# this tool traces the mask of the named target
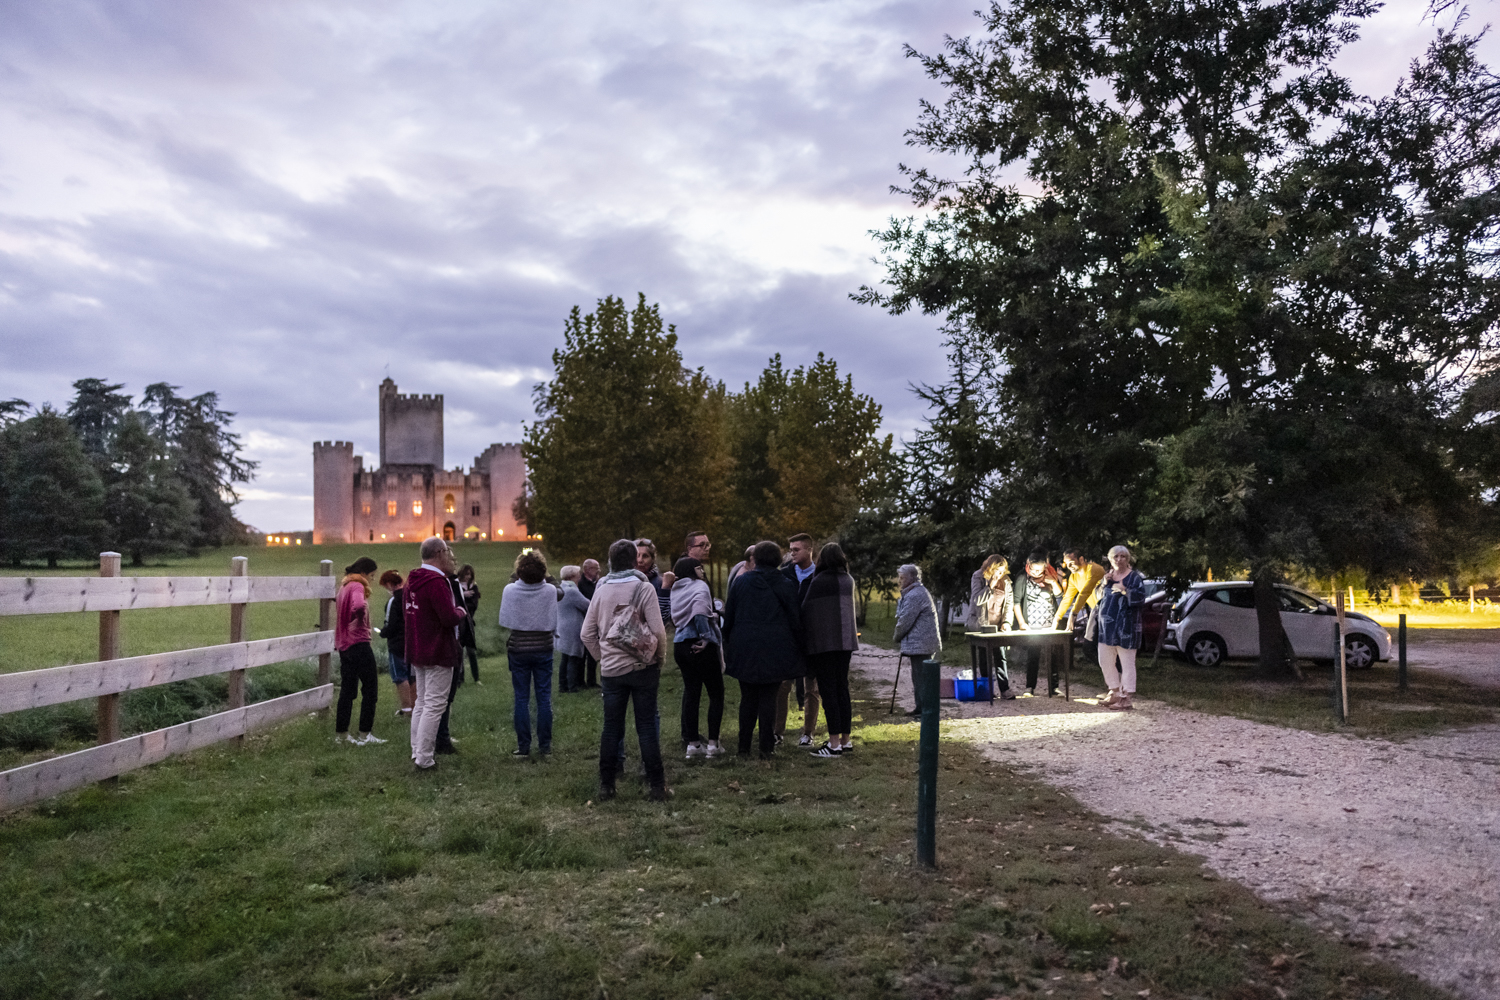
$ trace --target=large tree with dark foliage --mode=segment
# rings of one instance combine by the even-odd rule
[[[925,223],[897,222],[885,233],[890,289],[863,291],[865,301],[944,314],[999,362],[993,511],[1036,537],[1139,539],[1155,569],[1189,576],[1211,565],[1248,571],[1257,579],[1264,666],[1278,661],[1280,628],[1270,583],[1290,569],[1363,569],[1375,579],[1437,572],[1492,535],[1489,460],[1478,459],[1481,422],[1462,403],[1468,372],[1492,357],[1496,309],[1497,82],[1474,57],[1474,39],[1444,31],[1391,97],[1361,100],[1328,65],[1375,6],[1362,0],[1165,2],[1019,0],[989,7],[983,37],[953,41],[923,66],[950,91],[945,104],[926,106],[912,142],[966,159],[966,174],[955,180],[911,170],[908,193],[932,214]],[[1022,167],[1030,192],[1007,178]]]
[[[143,393],[141,411],[151,434],[164,445],[180,480],[195,505],[198,523],[194,536],[195,546],[217,546],[243,540],[246,527],[234,516],[234,506],[239,500],[235,485],[250,482],[259,463],[243,457],[241,437],[230,430],[235,413],[221,409],[216,391],[185,398],[177,396],[177,386],[154,382]]]
[[[26,559],[43,559],[53,568],[59,560],[96,557],[107,535],[101,512],[104,491],[97,472],[69,421],[45,404],[34,416],[0,429],[0,483],[4,506],[3,544],[5,557],[15,565]]]

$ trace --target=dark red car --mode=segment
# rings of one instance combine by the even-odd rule
[[[1154,653],[1162,636],[1167,617],[1174,603],[1165,590],[1156,589],[1146,597],[1142,610],[1142,638],[1140,650],[1145,653]],[[1087,621],[1086,615],[1076,619],[1074,627],[1074,645],[1087,645],[1084,637]]]

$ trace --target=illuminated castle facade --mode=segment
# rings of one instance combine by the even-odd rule
[[[524,490],[526,471],[519,444],[493,444],[477,457],[469,471],[443,469],[443,395],[401,395],[389,377],[379,387],[380,469],[365,470],[352,442],[314,442],[314,543],[411,543],[430,536],[481,541],[528,540],[525,526],[517,523],[511,507]]]

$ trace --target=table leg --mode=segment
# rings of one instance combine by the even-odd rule
[[[1074,645],[1071,633],[1066,637],[1066,651],[1064,678],[1065,682],[1065,701],[1071,701],[1070,690],[1070,678],[1074,655]]]

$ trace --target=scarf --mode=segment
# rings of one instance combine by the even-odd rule
[[[353,573],[349,573],[340,581],[339,590],[342,590],[345,585],[351,582],[356,582],[360,583],[363,589],[366,601],[368,601],[371,593],[371,588],[367,577],[361,574]]]

